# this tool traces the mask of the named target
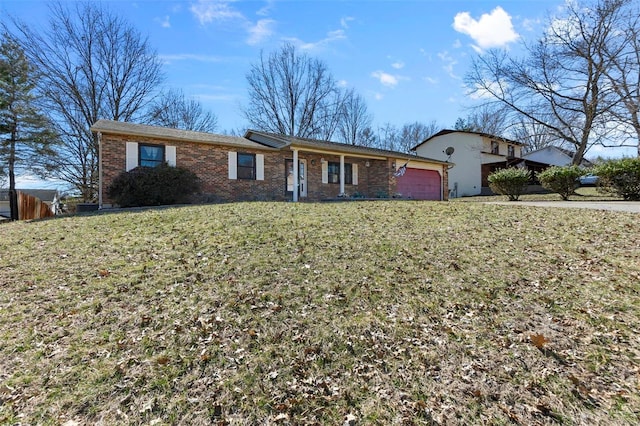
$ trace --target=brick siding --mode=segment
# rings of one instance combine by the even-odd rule
[[[111,183],[126,167],[126,142],[157,144],[176,146],[176,166],[191,170],[200,178],[202,193],[199,197],[199,201],[216,202],[262,200],[286,201],[292,198],[291,193],[286,191],[285,159],[293,160],[293,151],[264,151],[219,145],[154,139],[135,136],[103,134],[102,141],[102,176],[103,204],[108,205],[112,202],[107,197],[106,191]],[[352,158],[345,154],[345,163],[358,164],[358,185],[345,185],[345,193],[349,196],[358,195],[369,198],[385,198],[394,196],[396,185],[392,160],[368,160],[361,158]],[[322,184],[322,161],[339,162],[341,157],[299,151],[299,159],[307,161],[307,197],[300,197],[301,201],[316,201],[337,197],[340,192],[340,184]],[[264,155],[264,180],[228,179],[228,153],[231,151]],[[444,180],[447,188],[445,167]],[[448,195],[445,190],[445,200]]]

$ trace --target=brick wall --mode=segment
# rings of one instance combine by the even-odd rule
[[[201,143],[166,141],[127,135],[102,135],[102,149],[103,203],[108,206],[111,202],[105,193],[110,184],[126,167],[126,142],[157,144],[176,146],[176,166],[191,170],[201,179],[202,191],[201,201],[212,202],[262,200],[284,201],[293,199],[291,192],[286,193],[285,159],[293,160],[293,151],[264,151]],[[393,175],[393,160],[370,160],[345,156],[345,163],[358,164],[358,185],[345,185],[345,193],[349,196],[358,195],[369,198],[383,198],[392,197],[396,192],[396,179]],[[299,151],[299,160],[306,160],[307,168],[307,198],[301,196],[300,200],[316,201],[337,197],[340,192],[340,184],[322,183],[322,161],[339,162],[340,156],[311,153]],[[228,178],[228,151],[264,154],[264,181],[233,179]],[[446,189],[446,175],[446,171],[444,175]]]
[[[283,153],[277,152],[262,151],[218,145],[185,142],[165,141],[134,136],[116,135],[103,135],[102,142],[102,149],[103,203],[107,205],[111,203],[106,194],[106,190],[114,179],[126,169],[126,142],[158,144],[170,146],[176,146],[176,166],[191,170],[200,178],[202,194],[201,200],[211,202],[218,201],[285,200],[284,173],[284,161]],[[264,154],[264,181],[239,179],[233,180],[228,178],[228,151],[259,154]]]

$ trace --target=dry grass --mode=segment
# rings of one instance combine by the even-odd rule
[[[591,186],[589,187],[580,187],[575,190],[575,193],[568,198],[569,201],[620,201],[622,198],[607,192],[605,192],[599,188]],[[524,194],[519,197],[519,201],[561,201],[561,196],[556,193],[534,193],[532,194]],[[500,195],[493,195],[489,196],[485,196],[463,197],[450,200],[456,202],[482,202],[507,201],[509,197]]]
[[[602,211],[554,210],[466,203],[388,202],[328,204],[252,203],[189,207],[76,217],[1,226],[0,252],[0,424],[8,424],[244,424],[637,424],[640,420],[640,222],[637,215]]]

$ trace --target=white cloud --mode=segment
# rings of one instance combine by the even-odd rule
[[[404,68],[405,65],[404,62],[400,61],[397,61],[391,64],[391,66],[395,69],[400,69]]]
[[[454,68],[458,62],[450,55],[448,51],[444,51],[437,54],[438,58],[443,62],[443,68],[450,77],[455,79],[459,79],[461,78],[454,73]]]
[[[474,100],[481,100],[494,99],[494,96],[490,93],[501,93],[505,88],[505,83],[487,81],[482,85],[477,83],[471,88],[467,87],[466,94],[468,97]]]
[[[213,23],[231,22],[235,27],[246,31],[248,34],[246,41],[248,45],[256,45],[268,38],[273,34],[273,28],[277,21],[270,19],[261,19],[254,23],[240,12],[232,7],[232,3],[237,0],[199,0],[191,5],[190,10],[202,25]],[[261,17],[267,15],[272,5],[270,0],[267,5],[255,13]]]
[[[247,42],[250,45],[255,45],[270,37],[274,33],[272,28],[275,24],[275,21],[270,19],[260,19],[256,24],[252,26],[248,29],[249,35]]]
[[[271,10],[274,6],[274,4],[275,0],[267,0],[267,4],[256,12],[257,15],[262,16],[268,16]]]
[[[202,25],[217,21],[224,21],[238,19],[245,20],[244,15],[230,6],[231,2],[222,0],[198,0],[198,2],[191,5],[190,10],[200,22]]]
[[[371,76],[377,79],[382,84],[389,87],[396,87],[399,82],[399,77],[386,73],[382,71],[375,71],[371,73]]]
[[[439,83],[438,79],[432,77],[426,76],[428,77],[424,77],[424,80],[433,85],[435,85]]]
[[[348,87],[348,82],[345,80],[339,80],[337,83],[338,86],[344,88]]]
[[[453,28],[458,32],[469,35],[476,44],[471,46],[477,51],[481,51],[488,48],[498,47],[502,47],[517,40],[520,36],[515,31],[512,24],[510,15],[498,6],[489,14],[482,14],[479,20],[472,18],[469,12],[459,12],[454,18]]]
[[[383,94],[376,92],[374,94],[374,99],[379,101],[383,99],[384,98]]]
[[[347,29],[349,28],[349,22],[353,21],[356,19],[352,17],[342,17],[340,23],[341,21],[341,24],[342,28]]]
[[[536,26],[540,25],[541,21],[538,19],[524,19],[522,22],[522,26],[525,30],[530,31],[534,31]]]
[[[461,47],[462,47],[462,43],[461,42],[459,39],[456,39],[452,46],[453,48],[457,49]]]
[[[170,22],[170,18],[168,15],[163,18],[157,18],[154,20],[160,24],[162,28],[170,28],[171,26]]]
[[[218,63],[228,60],[218,56],[205,55],[195,54],[173,54],[171,55],[159,55],[160,60],[165,63],[170,63],[180,61],[186,61],[184,60],[192,61],[212,63]]]
[[[297,46],[302,50],[315,50],[323,48],[334,42],[346,39],[345,31],[340,29],[328,32],[325,38],[315,42],[305,42],[297,38],[284,38],[285,41],[291,42]]]

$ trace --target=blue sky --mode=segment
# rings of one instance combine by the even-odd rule
[[[473,101],[467,96],[463,81],[472,57],[491,47],[505,47],[517,54],[521,40],[533,41],[539,36],[547,19],[563,5],[564,0],[479,0],[457,1],[431,0],[344,1],[338,0],[266,0],[262,1],[226,0],[103,0],[103,4],[125,17],[150,41],[164,63],[168,87],[179,88],[218,116],[218,131],[246,129],[246,123],[241,111],[247,100],[246,76],[251,64],[258,62],[261,52],[267,54],[279,48],[283,42],[293,43],[300,51],[324,61],[336,80],[346,87],[353,88],[364,97],[374,118],[374,128],[388,123],[397,126],[416,121],[428,123],[434,120],[443,127],[453,127],[457,118],[466,116]],[[10,14],[34,25],[45,24],[48,11],[47,0],[0,0],[0,16]],[[598,149],[589,153],[598,156]],[[615,155],[608,150],[603,155]]]

